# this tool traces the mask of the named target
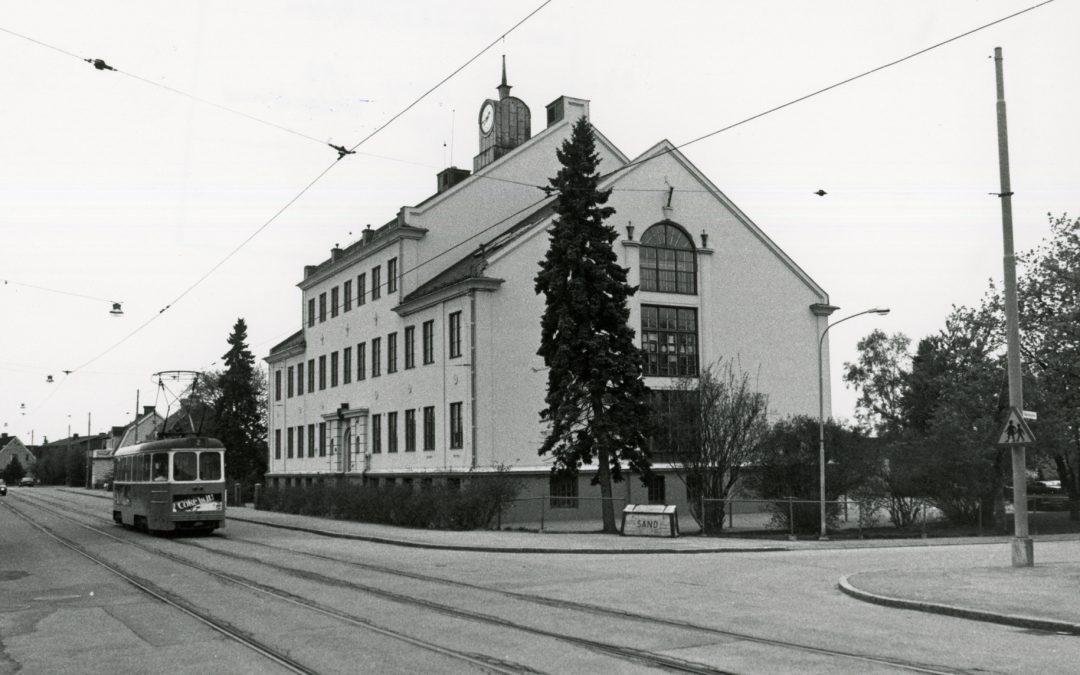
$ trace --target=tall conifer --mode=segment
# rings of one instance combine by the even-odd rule
[[[558,195],[548,251],[535,280],[535,291],[545,295],[540,354],[548,367],[546,406],[539,415],[550,426],[539,454],[555,457],[554,472],[575,477],[581,465],[598,462],[593,484],[600,484],[605,532],[616,532],[611,483],[620,481],[623,461],[634,471],[648,472],[650,464],[644,449],[649,413],[642,373],[642,358],[630,326],[627,299],[637,291],[627,283],[627,269],[620,267],[612,245],[618,234],[604,222],[615,210],[606,205],[611,190],[599,191],[598,158],[591,124],[584,117],[574,124],[571,136],[556,153],[562,167],[549,183]]]
[[[231,349],[224,355],[225,369],[220,378],[221,393],[215,404],[216,434],[226,447],[226,469],[229,477],[248,482],[260,480],[266,469],[265,421],[264,404],[261,400],[264,394],[259,374],[254,367],[254,357],[247,345],[246,322],[239,317],[227,341]]]

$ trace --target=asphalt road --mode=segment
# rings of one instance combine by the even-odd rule
[[[1080,638],[866,604],[836,590],[840,576],[878,570],[957,569],[1010,564],[1006,547],[983,545],[874,549],[619,556],[470,552],[401,547],[331,538],[232,521],[224,531],[202,538],[158,538],[113,526],[105,500],[46,488],[14,489],[0,503],[0,673],[289,672],[282,666],[191,615],[201,613],[291,660],[302,672],[487,672],[623,673],[680,669],[692,672],[781,673],[987,672],[1016,673],[1069,672],[1080,659]],[[174,600],[189,612],[170,606],[61,543],[41,528]],[[1080,542],[1046,542],[1039,545],[1039,562],[1076,560]]]

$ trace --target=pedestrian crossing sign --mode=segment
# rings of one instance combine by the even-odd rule
[[[1033,434],[1023,418],[1022,414],[1016,407],[1012,407],[1002,428],[997,443],[1000,446],[1019,446],[1033,443],[1035,439]]]

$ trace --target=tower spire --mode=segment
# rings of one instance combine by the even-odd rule
[[[506,65],[505,53],[502,57],[502,78],[501,83],[497,88],[501,100],[509,97],[511,86],[507,84]]]

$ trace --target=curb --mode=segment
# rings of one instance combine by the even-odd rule
[[[1018,615],[1003,614],[936,603],[904,599],[881,595],[858,589],[850,583],[850,578],[856,575],[845,575],[838,581],[838,588],[844,593],[859,600],[888,607],[933,613],[971,620],[994,623],[1055,633],[1062,633],[1080,635],[1080,624],[1062,621]]]
[[[765,548],[747,547],[738,547],[718,549],[618,549],[596,548],[567,549],[559,548],[482,546],[474,545],[455,545],[405,541],[382,537],[336,532],[307,527],[274,523],[255,519],[238,517],[230,513],[227,519],[280,529],[308,533],[333,538],[359,541],[410,548],[470,552],[524,554],[583,555],[634,555],[665,554],[674,555],[735,553],[782,552],[796,550],[785,547]]]

